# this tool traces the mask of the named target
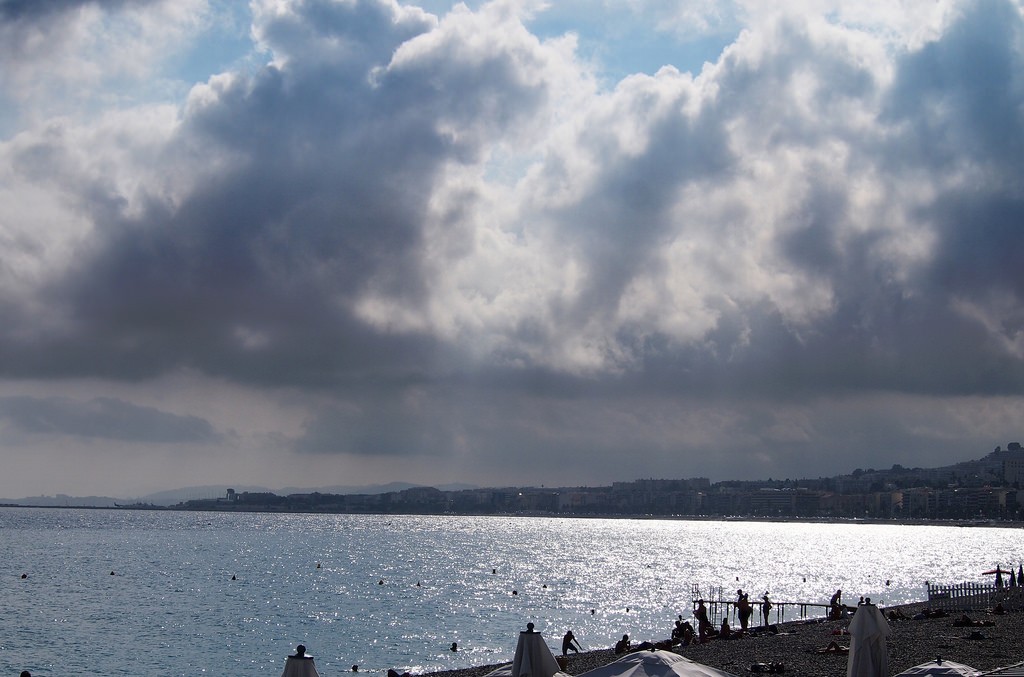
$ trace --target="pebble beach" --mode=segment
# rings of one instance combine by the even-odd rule
[[[939,657],[987,671],[1024,661],[1024,613],[1018,612],[996,615],[975,612],[968,615],[974,620],[991,621],[995,625],[975,628],[956,627],[953,623],[957,616],[888,621],[892,632],[888,640],[890,674],[895,675],[909,668]],[[782,663],[785,675],[812,677],[834,677],[845,675],[848,655],[818,652],[834,640],[842,646],[849,646],[849,636],[841,634],[849,624],[850,618],[833,621],[797,621],[778,625],[778,634],[763,632],[727,640],[715,640],[674,649],[680,654],[694,661],[739,675],[749,673],[752,665],[758,663]],[[566,673],[578,675],[606,664],[618,658],[610,648],[569,655]],[[431,677],[482,677],[499,665],[489,665],[472,668],[434,673]],[[910,606],[900,608],[909,617],[921,607]]]

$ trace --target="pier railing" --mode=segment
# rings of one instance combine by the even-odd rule
[[[993,584],[967,582],[953,585],[928,585],[928,603],[930,608],[960,612],[992,608],[1001,603],[1006,610],[1018,610],[1024,608],[1024,587],[998,587]]]
[[[694,583],[691,590],[692,608],[696,612],[699,600],[703,600],[708,611],[708,617],[716,626],[724,616],[734,625],[738,623],[737,604],[735,600],[725,599],[723,595],[723,588],[713,586],[702,592],[699,586]],[[812,618],[827,618],[831,607],[826,603],[795,602],[770,600],[769,623],[773,624],[796,620],[804,620]],[[751,625],[759,625],[764,622],[763,601],[754,597],[748,602],[754,611],[751,617]]]

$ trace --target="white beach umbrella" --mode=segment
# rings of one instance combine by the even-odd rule
[[[281,677],[320,677],[316,669],[312,656],[289,656],[286,660],[285,668]]]
[[[930,661],[913,667],[898,674],[896,677],[916,675],[941,675],[971,677],[978,677],[983,673],[972,667],[962,664],[950,661],[943,661],[941,658],[934,661]]]
[[[524,631],[520,634],[512,665],[512,677],[551,677],[560,671],[554,655],[539,632]]]
[[[736,677],[730,673],[698,663],[669,651],[655,650],[657,651],[640,651],[632,653],[602,667],[583,673],[577,677]]]
[[[565,673],[560,671],[556,658],[544,640],[541,633],[533,631],[524,631],[520,633],[514,656],[513,663],[502,665],[483,677],[553,677],[557,675],[561,677],[570,677]]]
[[[876,605],[865,604],[858,607],[848,629],[851,639],[847,670],[847,677],[889,677],[887,642],[886,641],[891,632],[888,623]]]

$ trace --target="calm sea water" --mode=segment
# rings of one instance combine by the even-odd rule
[[[666,638],[677,614],[689,615],[692,585],[743,588],[757,596],[768,590],[775,601],[825,602],[838,587],[851,602],[863,594],[884,605],[924,599],[926,580],[948,583],[986,579],[980,573],[998,564],[1016,566],[1024,556],[1024,530],[885,525],[558,519],[547,518],[284,515],[47,509],[0,509],[0,675],[30,669],[33,675],[280,675],[285,657],[300,642],[310,648],[322,675],[347,673],[353,664],[378,675],[389,667],[425,671],[511,661],[519,629],[532,620],[556,649],[564,630],[572,628],[585,649],[607,647],[626,631],[635,639]]]

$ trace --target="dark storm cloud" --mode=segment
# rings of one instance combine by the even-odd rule
[[[17,431],[30,434],[62,435],[86,438],[140,442],[171,443],[206,443],[216,441],[219,436],[208,421],[194,416],[179,416],[148,407],[142,407],[111,398],[96,398],[86,401],[62,397],[0,397],[0,419]]]
[[[413,308],[430,302],[430,271],[423,264],[424,215],[446,162],[474,162],[488,141],[526,122],[550,95],[545,82],[522,79],[543,64],[521,44],[470,55],[459,30],[440,36],[424,14],[401,14],[385,3],[314,3],[260,23],[260,36],[279,60],[250,78],[234,76],[195,100],[165,155],[170,162],[227,157],[227,170],[205,179],[176,206],[152,199],[139,214],[129,214],[103,184],[83,185],[83,208],[90,210],[99,234],[47,299],[70,313],[67,331],[5,350],[6,373],[92,373],[139,378],[183,366],[260,382],[333,384],[358,381],[363,370],[403,383],[441,377],[436,368],[457,368],[456,349],[426,331],[382,332],[356,315],[355,302],[372,293]],[[664,94],[657,79],[620,84],[621,114],[638,116],[648,141],[640,153],[623,153],[595,118],[579,132],[576,145],[606,162],[581,198],[544,216],[557,224],[553,234],[585,264],[581,291],[570,301],[553,296],[553,325],[523,316],[514,343],[557,342],[588,324],[607,324],[610,340],[649,369],[640,380],[663,379],[666,364],[679,371],[679,388],[742,390],[750,381],[799,392],[816,388],[974,391],[987,386],[1004,393],[1020,375],[1019,359],[992,352],[976,324],[950,309],[951,299],[987,279],[1018,294],[1020,277],[1011,263],[1020,247],[1014,200],[997,194],[1013,185],[1019,154],[998,153],[996,138],[1019,138],[1016,34],[1020,20],[999,4],[975,7],[938,41],[904,57],[884,107],[892,144],[923,148],[932,136],[950,158],[961,148],[998,167],[1002,185],[943,195],[933,207],[915,213],[938,239],[939,255],[908,271],[895,270],[876,229],[851,230],[851,203],[841,170],[806,175],[807,192],[788,208],[792,219],[774,240],[782,263],[832,291],[833,308],[796,332],[782,310],[754,294],[744,299],[720,293],[711,272],[672,271],[657,257],[667,243],[689,241],[722,259],[707,268],[731,277],[730,250],[753,236],[729,222],[698,225],[677,204],[681,193],[732,181],[746,151],[729,138],[731,125],[761,125],[764,148],[799,153],[832,138],[855,145],[851,164],[870,167],[881,150],[877,139],[860,139],[840,118],[828,119],[838,100],[854,106],[877,96],[879,85],[854,59],[830,53],[802,24],[780,23],[774,52],[754,60],[731,53],[721,62],[715,101],[699,103],[694,87]],[[632,283],[651,272],[689,276],[716,324],[696,340],[679,342],[644,325],[615,319]],[[37,177],[60,171],[61,148],[36,144],[15,160]],[[810,73],[818,81],[810,114],[793,115],[791,101],[800,77]],[[931,151],[903,158],[899,173],[930,172]],[[943,97],[948,106],[928,106],[929,97]]]
[[[849,31],[792,16],[746,33],[697,78],[668,68],[596,93],[567,48],[542,44],[494,5],[475,13],[461,6],[441,20],[385,2],[309,2],[257,7],[254,33],[273,61],[252,74],[226,73],[197,88],[154,157],[161,175],[134,192],[78,158],[89,155],[69,133],[26,134],[7,150],[21,180],[55,186],[93,230],[76,243],[71,263],[31,288],[0,292],[14,322],[0,328],[0,374],[23,377],[97,376],[136,381],[184,369],[260,386],[312,386],[330,403],[308,415],[293,444],[299,451],[359,456],[450,455],[463,448],[514,470],[517,453],[542,462],[558,453],[610,468],[628,451],[643,447],[669,472],[678,457],[718,449],[704,473],[783,457],[804,468],[832,429],[843,433],[833,446],[848,454],[914,439],[896,407],[856,409],[848,401],[892,392],[912,397],[1019,394],[1022,367],[1022,156],[1021,19],[1009,3],[972,4],[935,40],[911,49],[868,49]],[[27,430],[29,402],[12,410]],[[865,416],[878,419],[876,433],[858,429]],[[492,173],[518,174],[504,185]]]
[[[50,334],[46,341],[12,345],[3,361],[6,372],[89,373],[138,378],[186,365],[248,381],[328,383],[357,379],[362,369],[418,370],[435,340],[431,337],[381,334],[353,316],[353,302],[368,291],[382,292],[413,304],[423,303],[422,217],[439,169],[447,160],[473,154],[486,135],[522,119],[537,94],[502,63],[500,47],[483,60],[446,64],[444,49],[384,70],[394,49],[431,25],[421,14],[396,15],[387,3],[306,3],[307,14],[270,21],[262,35],[286,65],[269,66],[250,79],[238,77],[217,91],[216,99],[194,106],[165,158],[172,163],[178,153],[231,157],[233,168],[203,182],[173,209],[154,199],[138,215],[124,216],[121,204],[105,185],[87,186],[81,202],[97,226],[97,236],[64,278],[51,287],[52,302],[68,311],[71,327],[66,334]],[[62,152],[43,143],[25,149],[15,161],[39,175],[58,170]],[[436,69],[447,69],[443,88],[419,82]],[[476,132],[453,140],[441,128],[448,124]],[[343,47],[306,54],[309,43],[318,41]],[[466,100],[488,101],[484,109],[467,111]]]
[[[986,3],[966,3],[960,17],[942,37],[903,57],[897,64],[896,80],[886,107],[886,120],[904,125],[903,135],[896,147],[895,162],[920,163],[934,170],[946,169],[968,162],[996,171],[989,177],[998,189],[1012,189],[1014,184],[1003,184],[1002,180],[1020,176],[1024,166],[1024,128],[1020,106],[1024,93],[1024,79],[1021,75],[1023,27],[1019,9],[1013,3],[998,1]]]

